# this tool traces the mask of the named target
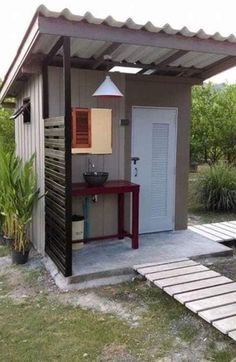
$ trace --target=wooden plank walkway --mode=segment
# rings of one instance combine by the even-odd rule
[[[189,226],[188,229],[209,239],[220,243],[227,241],[236,240],[236,221],[231,221],[227,222],[224,222],[208,224]]]
[[[197,262],[187,258],[180,258],[161,262],[138,265],[134,265],[134,270],[158,287],[162,289],[171,296],[184,305],[193,312],[197,314],[220,331],[236,341],[236,282],[213,271]]]

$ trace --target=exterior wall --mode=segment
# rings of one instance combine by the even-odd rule
[[[120,119],[124,118],[125,110],[124,98],[120,99],[115,99],[103,100],[92,97],[92,94],[105,78],[106,73],[99,71],[92,71],[72,69],[72,107],[99,108],[112,108],[112,154],[104,155],[82,155],[80,154],[72,156],[72,178],[73,182],[83,182],[83,172],[87,171],[88,159],[91,159],[95,166],[96,170],[109,172],[109,179],[124,179],[124,127],[120,126]],[[116,195],[99,195],[97,203],[91,202],[89,209],[90,219],[90,223],[89,227],[90,231],[89,236],[91,237],[95,236],[110,235],[117,232],[117,204]],[[49,117],[58,116],[63,115],[62,72],[62,68],[51,67],[49,73],[49,96],[50,102]],[[113,74],[112,78],[115,82],[121,91],[125,92],[125,76],[121,74]],[[82,214],[82,200],[79,198],[74,198],[73,203],[73,213]]]
[[[40,194],[44,194],[44,126],[42,118],[42,79],[40,75],[34,75],[25,85],[25,86],[17,99],[17,107],[21,106],[24,98],[26,97],[30,97],[31,103],[31,124],[23,124],[23,117],[19,116],[15,121],[16,153],[25,160],[29,159],[32,154],[36,153],[36,162],[35,167],[38,179],[38,185],[40,188]],[[44,254],[45,230],[45,223],[44,210],[45,202],[43,197],[38,203],[34,210],[31,232],[31,240],[40,253]]]
[[[189,161],[189,140],[191,97],[191,86],[176,78],[176,82],[163,80],[161,82],[154,77],[141,76],[135,75],[113,74],[112,77],[126,97],[116,100],[104,100],[93,98],[92,94],[105,77],[105,72],[72,69],[72,106],[107,108],[112,108],[113,120],[113,128],[112,132],[113,142],[113,155],[73,155],[72,162],[72,172],[73,182],[83,182],[82,173],[87,170],[87,164],[89,157],[95,165],[96,169],[109,172],[109,179],[130,179],[131,138],[132,106],[178,107],[177,149],[176,182],[176,206],[175,229],[183,229],[187,227],[187,196]],[[97,203],[90,203],[90,237],[113,234],[117,229],[117,202],[114,195],[107,195],[103,197],[99,196]],[[49,73],[50,117],[61,115],[63,111],[62,78],[62,69],[53,67]],[[73,213],[82,213],[82,202],[78,198],[73,200]],[[129,206],[129,200],[127,196],[126,219],[126,228],[130,227]],[[128,126],[120,126],[121,118],[126,118],[130,121]]]
[[[176,229],[187,228],[187,192],[189,157],[189,138],[190,118],[191,86],[185,83],[177,82],[156,81],[155,77],[137,76],[126,76],[122,74],[113,74],[112,77],[125,96],[121,99],[100,100],[92,97],[93,92],[104,79],[106,72],[72,69],[72,106],[107,108],[112,108],[112,125],[113,153],[109,155],[72,155],[72,172],[73,182],[79,182],[83,180],[82,173],[87,170],[87,164],[89,157],[98,170],[108,171],[111,179],[130,179],[131,136],[132,106],[178,107],[177,155],[176,186]],[[42,80],[41,75],[34,75],[26,84],[18,98],[18,106],[22,104],[23,98],[30,97],[31,101],[32,117],[31,124],[24,124],[21,116],[16,121],[16,132],[17,154],[26,159],[30,157],[32,153],[36,152],[36,168],[38,176],[38,182],[41,192],[44,192],[44,126],[42,118]],[[97,203],[90,202],[90,237],[113,234],[117,229],[117,201],[115,195],[107,195],[103,197],[99,196]],[[49,72],[49,92],[50,102],[49,117],[63,115],[62,69],[53,67]],[[44,208],[44,199],[41,199],[34,211],[32,227],[32,240],[39,251],[44,254],[45,235]],[[82,213],[82,200],[76,197],[73,201],[73,213]],[[130,121],[128,126],[120,126],[121,118],[126,118]],[[127,208],[126,223],[129,228],[129,199],[127,198]]]
[[[129,127],[126,127],[125,140],[125,177],[130,180],[131,134],[132,106],[144,106],[167,107],[178,107],[177,149],[176,180],[176,195],[175,218],[175,229],[185,229],[187,226],[187,198],[188,182],[189,160],[189,148],[191,97],[191,86],[185,83],[181,83],[181,80],[176,80],[176,83],[165,81],[161,82],[156,80],[155,77],[139,76],[127,76],[126,81],[126,116],[130,121]]]

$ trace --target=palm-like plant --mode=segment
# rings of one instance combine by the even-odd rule
[[[33,209],[37,201],[40,199],[39,194],[39,189],[37,186],[37,179],[34,170],[34,166],[35,154],[28,161],[24,162],[20,162],[20,166],[18,176],[15,180],[15,190],[13,200],[15,211],[16,226],[15,231],[15,239],[14,246],[15,250],[25,252],[29,247],[29,242],[28,231],[29,225],[32,220]]]
[[[6,153],[1,148],[0,153],[0,188],[1,192],[0,199],[0,206],[1,214],[3,217],[3,231],[5,235],[9,238],[13,238],[15,233],[15,211],[13,199],[14,189],[14,183],[16,178],[19,171],[20,164],[20,160],[15,156],[14,152]]]
[[[32,215],[34,206],[39,199],[39,189],[37,186],[37,178],[34,169],[35,154],[28,161],[24,161],[15,155],[15,152],[6,153],[0,148],[0,212],[4,219],[3,226],[4,235],[14,240],[12,246],[14,250],[24,253],[29,249],[29,225],[32,219]]]

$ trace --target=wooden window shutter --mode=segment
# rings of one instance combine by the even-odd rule
[[[90,148],[91,146],[91,113],[89,109],[83,108],[73,108],[72,113],[72,148]]]

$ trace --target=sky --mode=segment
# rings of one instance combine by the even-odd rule
[[[150,20],[155,26],[162,26],[168,23],[173,27],[179,29],[186,25],[191,31],[196,31],[202,28],[208,33],[212,34],[218,31],[226,37],[232,33],[236,35],[236,23],[235,19],[236,9],[236,0],[170,0],[147,0],[144,2],[140,0],[121,0],[117,1],[107,0],[86,0],[82,1],[76,0],[44,0],[43,4],[51,10],[60,11],[65,8],[76,14],[82,15],[87,11],[92,12],[94,16],[103,18],[111,14],[115,19],[123,21],[130,17],[136,22],[142,24]],[[13,0],[9,1],[1,1],[0,6],[0,78],[3,79],[16,53],[18,47],[31,20],[35,11],[42,1],[32,0],[23,0],[19,1]],[[226,82],[231,83],[236,83],[236,67],[212,78],[211,81],[218,83]]]

